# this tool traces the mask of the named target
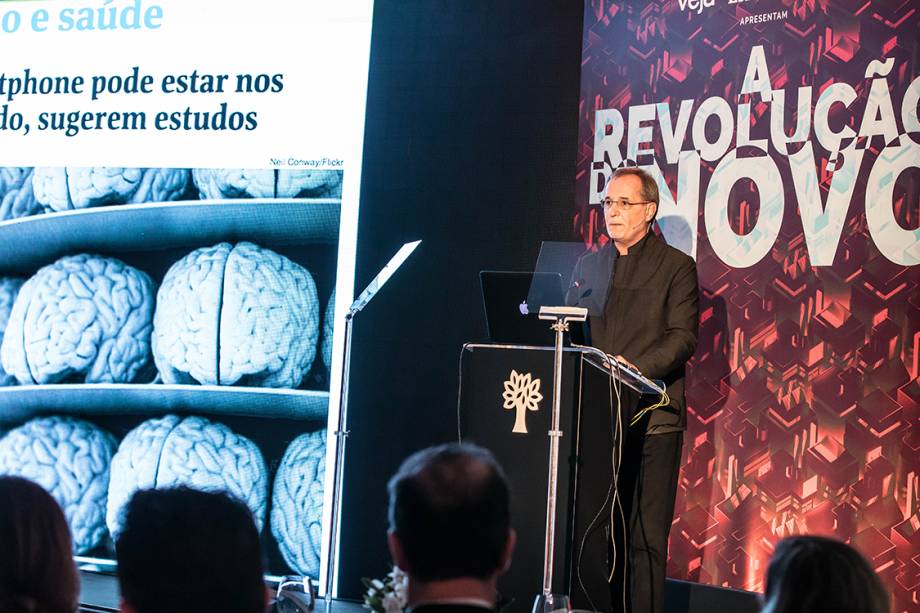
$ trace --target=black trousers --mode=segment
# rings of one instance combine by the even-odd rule
[[[663,606],[668,539],[673,517],[683,439],[683,432],[646,435],[642,422],[630,430],[624,443],[622,463],[617,483],[623,505],[614,506],[609,525],[614,532],[608,562],[615,566],[610,586],[613,611],[625,611],[629,613],[661,613]]]

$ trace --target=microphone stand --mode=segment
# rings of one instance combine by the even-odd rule
[[[354,317],[363,309],[422,241],[418,241],[404,244],[352,304],[345,315],[343,370],[339,393],[339,406],[337,423],[332,442],[334,449],[334,470],[332,483],[331,522],[329,533],[325,543],[327,550],[324,566],[325,578],[325,604],[327,612],[331,610],[333,589],[341,516],[342,479],[344,468],[345,442],[349,432],[347,428],[347,416],[351,353],[352,329]]]
[[[548,434],[550,441],[550,451],[548,465],[546,524],[544,551],[543,587],[541,593],[535,598],[532,613],[547,613],[568,609],[568,595],[553,595],[552,588],[556,523],[556,503],[558,484],[559,439],[564,435],[560,428],[563,337],[570,321],[586,321],[588,310],[582,307],[545,307],[540,308],[539,319],[554,321],[551,327],[555,332],[553,407],[551,428]]]

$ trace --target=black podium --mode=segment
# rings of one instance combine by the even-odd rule
[[[510,570],[498,581],[502,599],[513,600],[508,612],[528,612],[543,583],[549,437],[551,426],[554,348],[485,344],[466,345],[462,354],[460,396],[458,403],[458,436],[462,442],[473,442],[491,450],[505,469],[512,487],[512,523],[517,532],[518,542]],[[612,610],[606,568],[610,553],[608,529],[612,502],[611,482],[617,459],[614,454],[623,433],[634,413],[640,395],[608,374],[604,361],[588,351],[567,347],[563,355],[558,486],[556,533],[552,592],[570,595],[575,609]]]

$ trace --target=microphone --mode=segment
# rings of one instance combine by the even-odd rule
[[[651,224],[643,221],[643,222],[626,226],[626,233],[630,233],[634,230],[640,228],[644,223],[647,227],[647,232],[651,232]]]
[[[581,278],[573,279],[566,291],[565,296],[565,302],[566,306],[576,306],[580,305],[582,299],[590,296],[592,292],[592,288],[588,287],[583,291],[581,291],[585,284],[585,280]]]
[[[630,232],[641,227],[642,225],[646,225],[650,231],[650,227],[648,223],[649,222],[642,221],[642,222],[638,224],[634,224],[628,227],[628,229]]]
[[[592,294],[593,290],[591,287],[587,287],[584,291],[579,293],[585,283],[585,279],[573,279],[566,292],[566,306],[576,306],[580,304],[581,300],[588,297]]]

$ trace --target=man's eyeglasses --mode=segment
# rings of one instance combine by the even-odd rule
[[[625,198],[618,198],[614,199],[610,198],[605,198],[602,202],[603,209],[607,210],[615,206],[619,211],[624,212],[628,210],[630,206],[649,204],[652,201],[647,201],[631,202]]]

